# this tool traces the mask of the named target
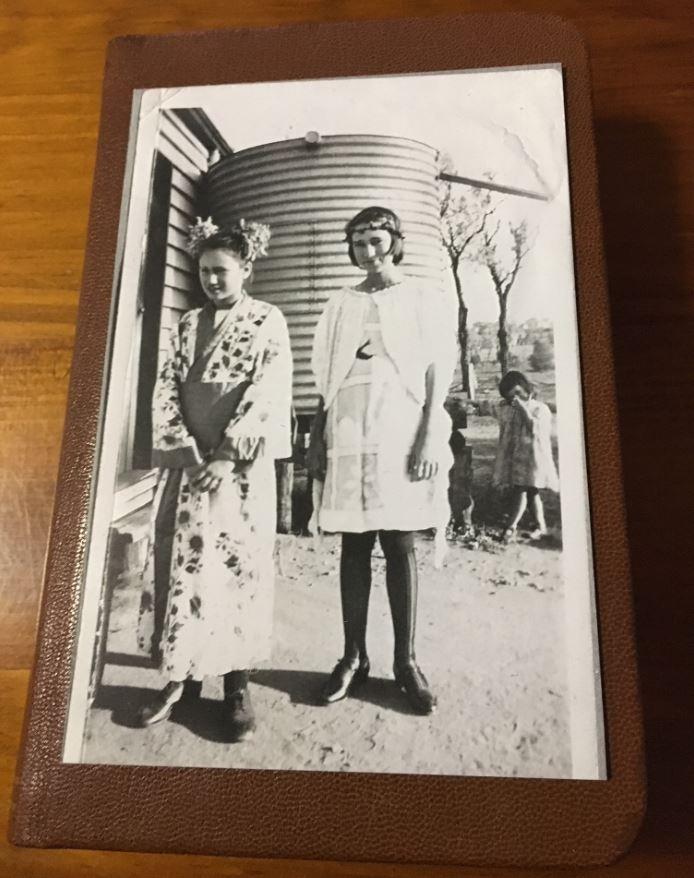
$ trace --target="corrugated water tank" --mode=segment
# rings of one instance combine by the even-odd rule
[[[342,135],[321,137],[315,135],[257,146],[227,156],[211,167],[207,175],[207,197],[211,215],[218,224],[225,224],[241,217],[270,224],[272,235],[268,256],[256,262],[251,285],[252,294],[281,308],[288,322],[294,359],[294,403],[298,415],[312,413],[317,399],[310,368],[310,353],[314,329],[321,311],[332,292],[361,281],[363,273],[350,264],[343,232],[347,221],[362,208],[376,204],[394,209],[402,220],[405,237],[405,259],[400,267],[409,275],[428,282],[440,289],[443,282],[444,261],[440,235],[437,183],[437,151],[429,145],[405,138],[368,135]]]

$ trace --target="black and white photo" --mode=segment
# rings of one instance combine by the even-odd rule
[[[603,779],[606,775],[576,308],[562,70],[556,65],[425,74],[237,84],[135,92],[113,296],[110,342],[64,758],[67,762],[287,770]]]

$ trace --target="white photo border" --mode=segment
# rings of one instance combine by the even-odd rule
[[[552,69],[562,84],[558,123],[563,126],[563,159],[567,172],[555,198],[561,199],[565,215],[566,233],[558,260],[565,275],[556,283],[560,319],[554,320],[558,436],[562,481],[560,499],[562,520],[565,623],[564,627],[570,712],[571,779],[607,779],[591,527],[574,261],[562,68],[558,63],[528,66],[389,75],[398,78],[509,72],[519,70]],[[128,400],[124,392],[114,392],[114,388],[126,388],[142,258],[142,243],[147,225],[155,142],[161,109],[198,106],[203,90],[249,87],[257,82],[172,89],[137,90],[133,94],[130,136],[123,193],[109,327],[109,341],[103,385],[96,459],[93,476],[89,526],[69,708],[64,741],[63,762],[81,763],[96,626],[106,560],[108,531],[113,511],[120,428]],[[386,78],[381,75],[295,80],[309,87],[314,83]],[[274,81],[266,86],[282,85]]]

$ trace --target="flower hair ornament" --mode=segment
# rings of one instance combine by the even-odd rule
[[[345,227],[345,240],[349,241],[353,233],[358,229],[380,230],[387,231],[395,238],[404,239],[399,219],[395,213],[386,208],[372,207],[363,210],[350,220]]]
[[[205,249],[210,249],[218,245],[220,249],[228,248],[240,253],[241,257],[247,262],[253,262],[257,257],[266,255],[271,233],[270,227],[266,224],[246,220],[242,218],[227,226],[223,227],[218,226],[210,217],[204,220],[200,217],[196,217],[196,223],[190,226],[186,249],[193,258],[198,258]]]

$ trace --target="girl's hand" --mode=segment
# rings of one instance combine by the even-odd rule
[[[413,448],[410,454],[408,462],[408,468],[411,479],[414,481],[431,479],[437,474],[439,466],[434,454],[428,428],[421,427],[418,431]]]
[[[529,401],[524,400],[517,396],[515,396],[511,402],[511,407],[520,413],[523,420],[526,425],[532,427],[533,421],[530,411]]]
[[[205,463],[197,464],[185,468],[186,474],[191,484],[196,477],[205,467]]]
[[[198,469],[197,473],[194,474],[191,480],[193,488],[201,492],[215,492],[219,487],[223,478],[228,475],[234,472],[234,462],[223,460],[212,460]]]

